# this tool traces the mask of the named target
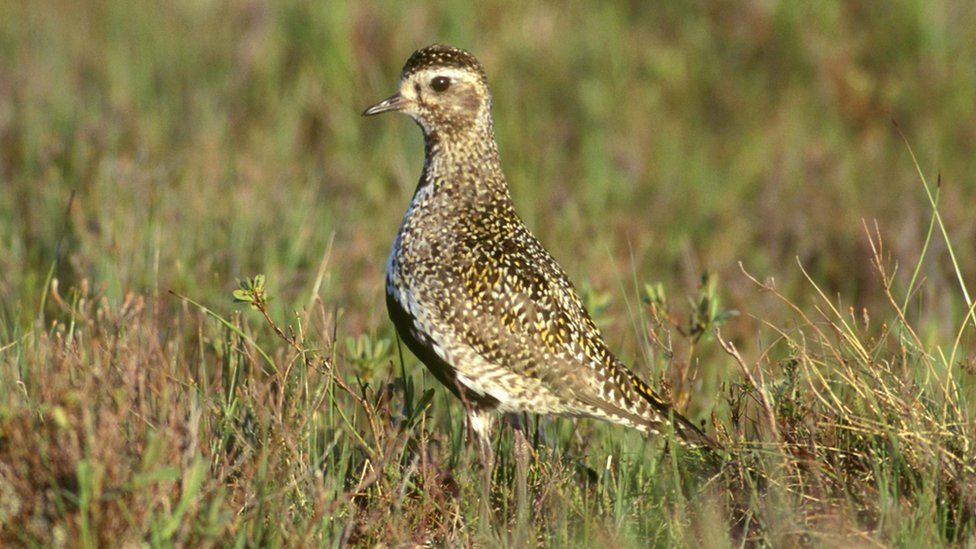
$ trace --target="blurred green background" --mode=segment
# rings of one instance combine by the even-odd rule
[[[176,308],[170,289],[225,310],[236,278],[264,272],[283,313],[303,306],[330,242],[333,246],[321,296],[341,312],[340,334],[391,333],[384,306],[382,277],[386,254],[423,163],[421,133],[405,118],[362,119],[361,109],[395,90],[400,66],[414,49],[439,40],[471,50],[487,67],[494,96],[495,122],[504,164],[520,213],[579,285],[610,303],[599,319],[612,346],[630,359],[638,354],[639,287],[658,281],[675,297],[693,293],[704,270],[717,272],[726,306],[745,312],[726,329],[748,344],[757,324],[751,316],[775,315],[772,302],[741,274],[736,262],[803,303],[812,292],[794,261],[798,259],[829,294],[854,307],[883,302],[861,221],[877,221],[902,289],[920,252],[931,213],[914,166],[891,121],[896,121],[919,155],[921,167],[932,181],[942,172],[942,215],[960,251],[962,272],[976,273],[974,197],[976,109],[976,3],[918,0],[890,2],[751,2],[479,3],[176,1],[172,2],[66,1],[2,2],[0,14],[0,317],[5,333],[37,316],[50,266],[63,289],[85,280],[103,297],[119,303],[127,292],[159,296],[161,314]],[[957,286],[937,238],[922,272],[929,331],[954,330],[962,313]]]
[[[976,289],[976,154],[976,3],[929,0],[840,2],[774,1],[560,3],[251,1],[0,0],[0,544],[219,544],[383,543],[588,546],[720,545],[738,526],[721,501],[750,500],[770,546],[877,542],[911,547],[972,540],[972,449],[973,337],[959,331],[966,306],[942,236],[927,238],[932,210],[897,122],[933,188],[941,173],[940,211],[959,258],[959,273]],[[695,323],[698,299],[711,321],[729,308],[742,312],[722,326],[776,401],[768,427],[821,452],[791,454],[787,462],[815,473],[811,491],[712,490],[683,500],[678,463],[658,443],[599,422],[534,421],[537,452],[528,480],[532,505],[519,503],[508,430],[498,436],[493,489],[482,493],[476,450],[466,443],[460,405],[407,354],[402,364],[385,305],[382,269],[422,167],[422,134],[405,116],[363,119],[362,109],[396,90],[399,70],[411,51],[442,41],[473,51],[487,68],[502,159],[521,216],[574,279],[612,348],[693,420],[726,441],[773,442],[756,410],[757,394],[707,330],[701,342],[673,328]],[[230,300],[238,278],[266,274],[273,318],[298,340],[282,341],[260,314]],[[876,226],[899,307],[918,263],[921,283],[901,320],[889,303],[865,231]],[[758,280],[774,282],[795,310],[740,272],[739,263]],[[476,518],[484,501],[494,506],[488,521]],[[698,286],[705,271],[718,274],[702,293]],[[824,385],[840,396],[829,402],[816,390]],[[203,303],[209,314],[169,292]],[[654,287],[655,308],[641,301]]]

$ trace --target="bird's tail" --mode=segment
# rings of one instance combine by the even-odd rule
[[[714,452],[720,452],[724,450],[723,446],[690,421],[657,395],[649,386],[637,377],[633,375],[632,382],[637,393],[649,403],[659,416],[670,420],[678,440],[682,445],[698,449],[704,449]]]

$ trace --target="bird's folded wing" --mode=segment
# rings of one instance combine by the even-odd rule
[[[517,242],[501,241],[482,242],[473,252],[467,266],[455,273],[464,292],[465,303],[457,313],[463,314],[465,332],[462,336],[484,359],[518,375],[537,380],[557,395],[610,415],[629,419],[637,423],[648,423],[625,402],[614,402],[604,398],[607,383],[630,384],[633,376],[610,352],[568,278],[556,262],[531,235],[524,233]],[[625,397],[637,399],[639,395],[628,388]]]

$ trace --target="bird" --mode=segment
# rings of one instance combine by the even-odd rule
[[[401,69],[398,92],[363,111],[365,117],[393,111],[406,114],[420,126],[424,140],[424,161],[421,176],[394,240],[386,265],[385,291],[389,315],[401,340],[441,383],[465,404],[469,426],[484,447],[490,447],[493,426],[498,415],[526,413],[599,419],[637,429],[649,436],[670,434],[679,445],[716,451],[723,447],[663,399],[611,351],[565,271],[527,227],[518,214],[501,165],[491,114],[492,99],[484,66],[468,51],[447,45],[435,44],[416,50]]]

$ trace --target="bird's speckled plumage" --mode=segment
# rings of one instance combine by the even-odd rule
[[[490,112],[491,99],[483,66],[466,51],[443,45],[434,45],[414,52],[402,70],[400,93],[370,109],[365,115],[397,109],[411,115],[424,130],[425,162],[417,189],[401,224],[388,260],[386,284],[388,310],[401,338],[442,383],[464,401],[479,419],[486,411],[519,412],[600,418],[655,434],[670,424],[681,441],[697,446],[717,447],[716,443],[667,404],[612,354],[562,268],[532,235],[517,214],[500,165]],[[438,91],[434,78],[448,78],[448,88]]]

